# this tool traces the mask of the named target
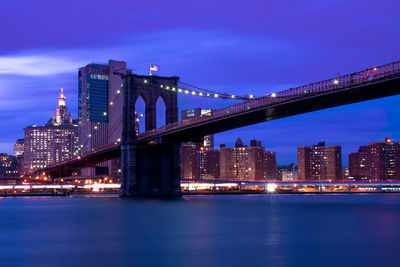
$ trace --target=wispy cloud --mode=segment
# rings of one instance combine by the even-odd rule
[[[7,56],[0,56],[0,74],[11,74],[18,75],[37,76],[41,76],[59,74],[70,72],[83,65],[85,65],[83,61],[74,60],[69,58],[41,55],[28,55],[24,56],[18,55],[13,56],[9,55]]]

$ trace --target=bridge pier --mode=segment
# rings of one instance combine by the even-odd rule
[[[175,92],[161,88],[166,85],[177,88],[178,77],[168,77],[127,75],[124,80],[123,130],[122,134],[121,155],[121,178],[122,182],[120,195],[124,197],[153,197],[174,196],[181,195],[180,182],[180,166],[179,162],[180,142],[163,138],[163,139],[144,142],[137,142],[135,108],[135,104],[138,97],[143,96],[146,106],[146,131],[151,131],[156,128],[156,103],[159,96],[163,99],[166,105],[166,124],[172,123],[178,121],[177,94]]]
[[[149,197],[168,196],[181,196],[180,181],[179,151],[180,143],[162,143],[158,144],[150,143],[148,144],[134,145],[122,147],[122,179],[121,196],[127,196],[138,197],[145,196]]]

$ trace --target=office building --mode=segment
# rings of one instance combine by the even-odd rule
[[[14,156],[4,153],[0,153],[0,177],[15,177],[19,176],[19,171],[17,158]]]
[[[122,133],[122,120],[123,98],[122,92],[123,82],[122,76],[131,73],[126,68],[126,62],[110,60],[107,65],[97,64],[89,64],[79,69],[78,74],[78,106],[79,140],[79,153],[94,151],[98,147],[112,143],[121,141]],[[118,174],[120,170],[119,159],[98,164],[94,168],[86,168],[81,171],[81,175],[91,175]]]
[[[51,119],[43,126],[39,126],[33,125],[25,128],[23,169],[24,173],[29,173],[37,169],[46,167],[53,163],[65,160],[73,156],[78,148],[78,130],[77,125],[74,125],[71,116],[65,104],[65,97],[62,88],[61,91],[56,111]]]
[[[326,181],[341,180],[341,146],[326,146],[324,142],[320,142],[316,145],[310,146],[302,146],[298,147],[298,176],[300,181],[308,180],[315,181]]]
[[[24,150],[24,139],[18,139],[15,144],[14,147],[14,156],[17,157],[23,156]]]

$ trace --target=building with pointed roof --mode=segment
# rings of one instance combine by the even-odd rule
[[[43,126],[32,125],[25,128],[23,171],[26,174],[31,172],[37,169],[46,167],[56,162],[65,160],[73,156],[78,149],[78,129],[77,125],[74,125],[71,115],[66,106],[66,97],[62,88],[60,94],[58,101],[58,106],[52,118]]]

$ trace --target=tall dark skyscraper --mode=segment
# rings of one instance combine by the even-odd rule
[[[97,147],[121,140],[122,132],[122,107],[123,103],[122,90],[123,81],[121,75],[130,73],[126,68],[126,63],[118,61],[110,60],[107,65],[97,64],[90,64],[79,69],[78,100],[79,138],[79,152],[94,151]],[[113,160],[108,162],[100,163],[94,168],[87,168],[82,170],[82,175],[109,174],[114,174],[118,172],[118,164],[113,164]]]
[[[316,145],[310,146],[302,146],[298,147],[298,176],[300,181],[309,180],[313,180],[317,181],[322,180],[341,180],[341,146],[326,146],[325,142],[321,142]]]

